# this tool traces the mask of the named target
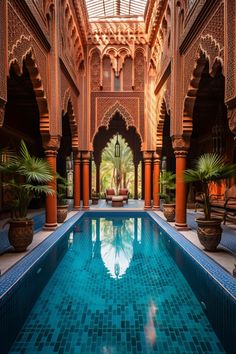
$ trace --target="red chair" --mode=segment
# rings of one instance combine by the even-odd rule
[[[118,195],[123,197],[123,200],[127,202],[125,203],[128,203],[129,196],[129,192],[128,189],[124,188],[122,189],[120,189]]]
[[[112,201],[112,197],[115,196],[115,190],[113,189],[106,189],[105,196],[106,202],[109,203],[107,202]]]

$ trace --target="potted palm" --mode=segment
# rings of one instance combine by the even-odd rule
[[[63,177],[59,174],[57,173],[57,217],[57,222],[59,223],[63,223],[67,216],[68,212],[68,203],[66,197],[67,187],[68,189],[69,184],[67,181],[67,179]]]
[[[53,180],[53,172],[50,166],[44,159],[31,156],[23,140],[22,140],[20,144],[19,154],[18,155],[11,153],[7,160],[0,162],[0,170],[4,175],[8,177],[8,181],[5,182],[6,187],[11,191],[11,197],[9,202],[9,206],[11,209],[11,219],[6,222],[10,224],[8,235],[10,244],[14,247],[15,251],[20,252],[25,251],[30,243],[32,242],[33,236],[33,221],[27,217],[28,206],[33,197],[36,197],[42,194],[52,194],[55,192],[46,184]]]
[[[197,159],[195,169],[187,169],[184,174],[185,181],[189,183],[192,182],[200,182],[202,187],[202,197],[204,208],[204,216],[196,219],[198,226],[197,232],[200,243],[204,246],[206,250],[211,251],[215,251],[221,239],[222,230],[221,226],[222,218],[213,218],[211,214],[211,208],[210,197],[209,184],[212,182],[219,182],[220,180],[228,178],[236,175],[236,164],[226,164],[224,157],[216,153],[206,153]]]
[[[162,198],[164,202],[162,203],[163,211],[165,217],[168,222],[173,222],[175,219],[175,174],[171,171],[162,171],[160,175],[160,180],[161,192],[159,195],[161,200]]]

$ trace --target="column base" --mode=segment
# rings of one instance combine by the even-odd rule
[[[81,206],[73,206],[73,210],[81,210]]]
[[[151,205],[149,206],[144,206],[144,209],[147,210],[152,210],[152,206]]]
[[[89,210],[90,208],[90,206],[82,206],[82,210]]]
[[[43,225],[43,230],[48,231],[55,230],[58,226],[58,224],[56,223],[45,223],[44,227]]]
[[[153,206],[152,209],[154,210],[158,210],[156,211],[160,210],[160,206]]]
[[[175,228],[179,231],[185,231],[190,230],[190,226],[189,228],[188,225],[185,223],[175,223]]]

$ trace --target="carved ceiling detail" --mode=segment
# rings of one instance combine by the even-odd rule
[[[145,27],[144,22],[132,22],[128,23],[118,22],[110,22],[92,22],[90,25],[91,32],[88,35],[88,44],[91,44],[100,46],[115,45],[132,45],[130,44],[142,45],[147,44],[147,36],[145,32]]]

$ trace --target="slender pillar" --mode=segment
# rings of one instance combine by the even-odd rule
[[[141,191],[142,199],[145,199],[145,175],[144,171],[145,171],[144,165],[144,161],[143,160],[141,165],[142,169],[142,178],[141,189],[142,189]]]
[[[151,170],[152,156],[152,152],[147,152],[144,152],[144,165],[145,183],[145,188],[144,186],[145,192],[144,209],[150,209],[151,207]]]
[[[89,173],[90,167],[89,169],[90,163],[90,153],[88,152],[83,152],[82,155],[82,159],[83,177],[83,209],[87,209],[86,210],[90,208],[89,205],[89,184],[90,178]]]
[[[57,152],[56,150],[52,150],[48,149],[50,150],[45,150],[45,155],[47,160],[55,174],[55,176],[53,180],[49,183],[49,186],[56,192],[52,195],[46,195],[46,220],[45,224],[44,229],[51,230],[56,228],[57,226],[57,204],[56,183],[56,160]]]
[[[153,209],[160,209],[160,202],[159,198],[160,186],[160,156],[158,153],[154,153],[153,158]]]
[[[96,164],[96,193],[100,193],[100,164]]]
[[[138,165],[136,162],[134,165],[134,199],[138,199]]]
[[[81,163],[80,158],[80,152],[74,152],[74,157],[73,161],[74,165],[73,175],[74,173],[73,180],[73,187],[74,205],[74,209],[78,210],[79,208],[80,210],[80,167]]]
[[[186,218],[187,186],[185,182],[184,181],[184,172],[186,168],[186,161],[187,151],[175,151],[176,163],[176,215],[175,224],[176,228],[181,229],[186,229],[187,227]]]

